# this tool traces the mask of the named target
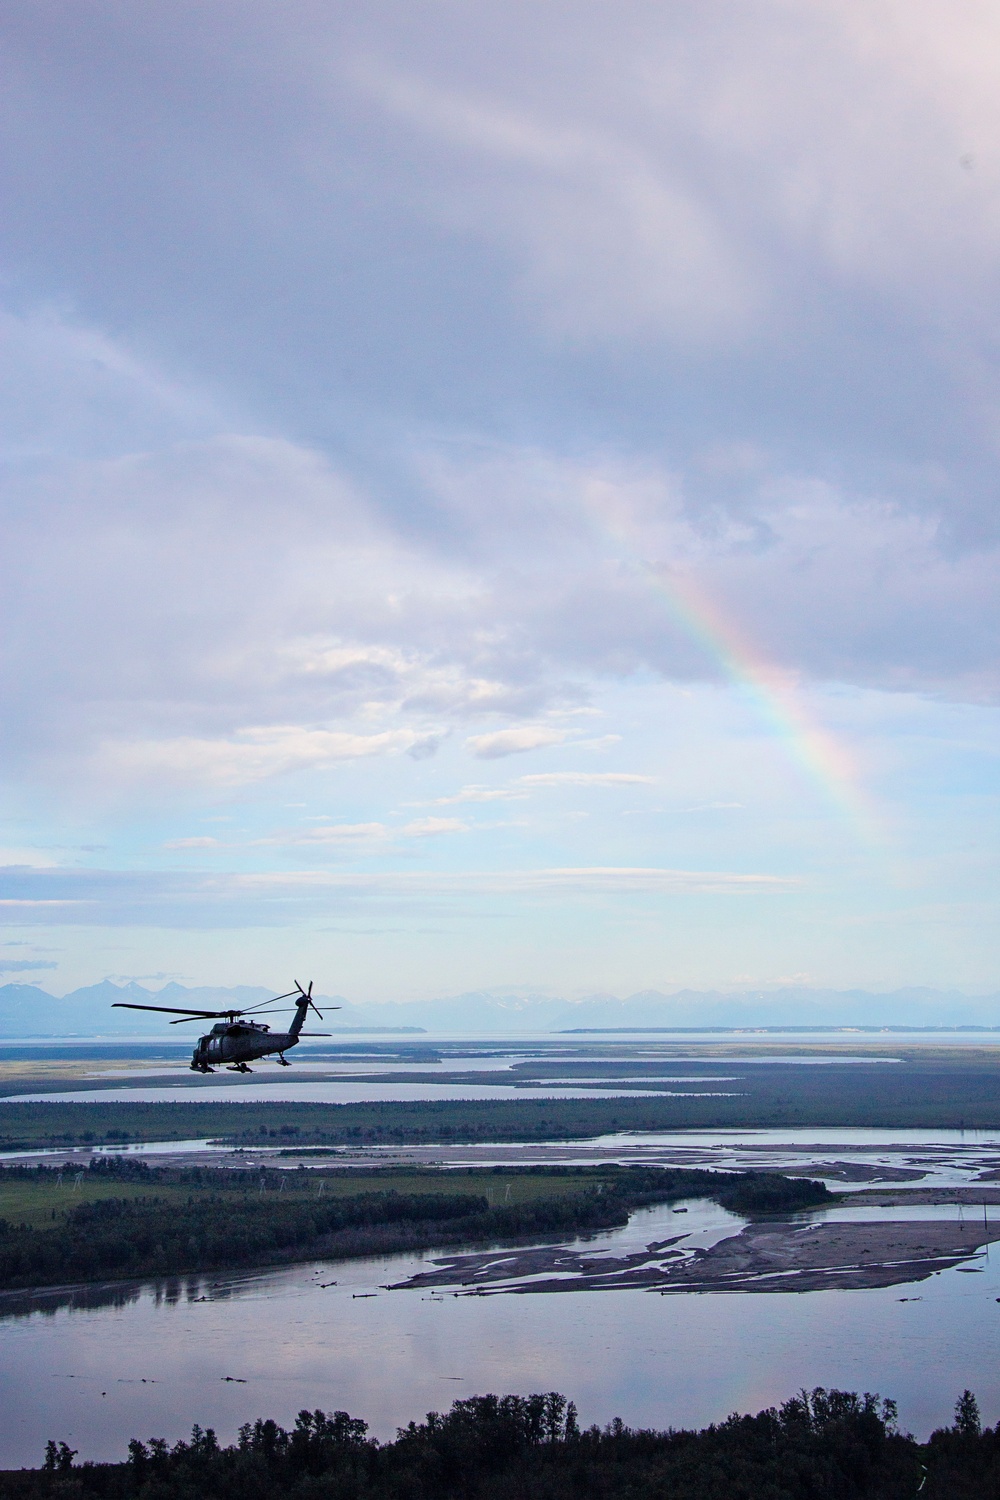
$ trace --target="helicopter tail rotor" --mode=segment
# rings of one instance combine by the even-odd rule
[[[322,1013],[312,999],[313,983],[315,982],[311,980],[305,990],[297,980],[296,985],[300,998],[307,1001],[307,1014],[309,1009],[313,1010],[320,1019],[324,1019]]]

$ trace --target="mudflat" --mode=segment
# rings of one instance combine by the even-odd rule
[[[802,1292],[829,1289],[860,1289],[912,1283],[976,1257],[986,1244],[1000,1239],[1000,1224],[984,1226],[947,1220],[803,1223],[799,1220],[756,1221],[710,1247],[682,1248],[683,1235],[649,1244],[641,1251],[615,1257],[559,1246],[453,1255],[434,1260],[433,1267],[394,1287],[438,1289],[468,1295],[626,1289],[631,1288],[669,1293],[714,1292]]]

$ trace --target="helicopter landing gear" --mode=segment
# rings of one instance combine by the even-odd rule
[[[291,1065],[283,1055],[279,1053],[277,1060],[280,1065],[287,1067],[291,1067]]]
[[[208,1065],[203,1063],[192,1062],[189,1066],[190,1070],[203,1074],[214,1073],[215,1069]]]
[[[244,1062],[240,1062],[235,1064],[227,1066],[227,1070],[247,1074],[251,1073],[252,1069]]]

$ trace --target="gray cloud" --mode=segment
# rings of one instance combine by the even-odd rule
[[[526,438],[554,434],[560,450],[612,433],[643,449],[753,437],[837,471],[943,463],[952,501],[982,482],[994,406],[991,371],[996,272],[996,18],[963,4],[946,16],[926,0],[858,17],[833,0],[795,11],[777,0],[690,10],[634,0],[610,10],[593,0],[567,7],[513,3],[500,14],[451,4],[319,7],[307,0],[240,7],[151,6],[125,14],[64,0],[41,12],[23,0],[7,10],[6,80],[15,148],[6,157],[3,254],[21,297],[70,307],[206,388],[290,435],[378,457],[397,418]]]
[[[992,546],[958,549],[934,518],[792,475],[757,476],[757,501],[739,516],[692,517],[679,476],[607,460],[565,462],[527,450],[461,466],[453,456],[438,496],[449,517],[450,544],[414,537],[376,513],[364,488],[343,478],[321,455],[279,441],[225,438],[114,462],[103,461],[10,486],[2,582],[7,653],[0,664],[7,764],[61,781],[70,760],[80,785],[237,787],[296,771],[403,753],[424,756],[455,730],[481,760],[583,741],[574,713],[596,682],[645,670],[676,680],[715,680],[723,672],[706,621],[719,619],[738,648],[802,679],[941,694],[970,701],[996,701],[997,553]]]
[[[1000,107],[989,58],[998,26],[976,8],[888,7],[865,21],[832,2],[794,13],[775,0],[692,13],[639,0],[621,7],[512,5],[502,16],[469,7],[383,6],[148,7],[126,15],[60,0],[46,11],[16,3],[5,22],[12,139],[0,255],[7,270],[3,596],[6,761],[24,777],[121,793],[130,785],[231,787],[377,756],[427,756],[451,733],[483,760],[577,738],[567,716],[603,680],[647,671],[680,681],[720,679],[723,670],[685,600],[701,599],[745,648],[799,679],[997,701],[994,338]]]

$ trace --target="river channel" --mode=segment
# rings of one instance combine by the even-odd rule
[[[622,1416],[630,1425],[697,1425],[780,1401],[804,1385],[877,1390],[898,1400],[902,1424],[920,1436],[949,1419],[955,1399],[966,1386],[977,1392],[987,1422],[1000,1417],[1000,1244],[983,1254],[970,1209],[953,1206],[919,1209],[921,1218],[967,1215],[970,1255],[961,1265],[908,1284],[866,1290],[662,1295],[641,1289],[479,1296],[423,1288],[384,1290],[432,1266],[436,1252],[335,1263],[314,1263],[258,1274],[202,1278],[6,1301],[0,1323],[1,1468],[38,1464],[47,1438],[65,1439],[87,1459],[120,1459],[131,1436],[178,1438],[197,1422],[230,1441],[241,1423],[263,1414],[288,1425],[301,1407],[348,1410],[383,1438],[407,1421],[472,1393],[558,1389],[575,1399],[585,1424]],[[875,1179],[883,1163],[925,1163],[927,1181],[975,1181],[997,1158],[997,1137],[947,1132],[811,1132],[811,1146],[787,1132],[743,1134],[742,1146],[685,1132],[687,1149],[713,1156],[771,1155],[771,1161],[868,1161]],[[574,1242],[592,1253],[620,1254],[675,1235],[705,1248],[740,1231],[742,1221],[704,1200],[637,1212],[627,1227]],[[661,1158],[677,1151],[676,1137],[627,1140]],[[914,1217],[916,1207],[880,1208],[882,1219]],[[607,1156],[621,1156],[621,1140],[600,1142]],[[833,1209],[846,1218],[872,1210]]]

